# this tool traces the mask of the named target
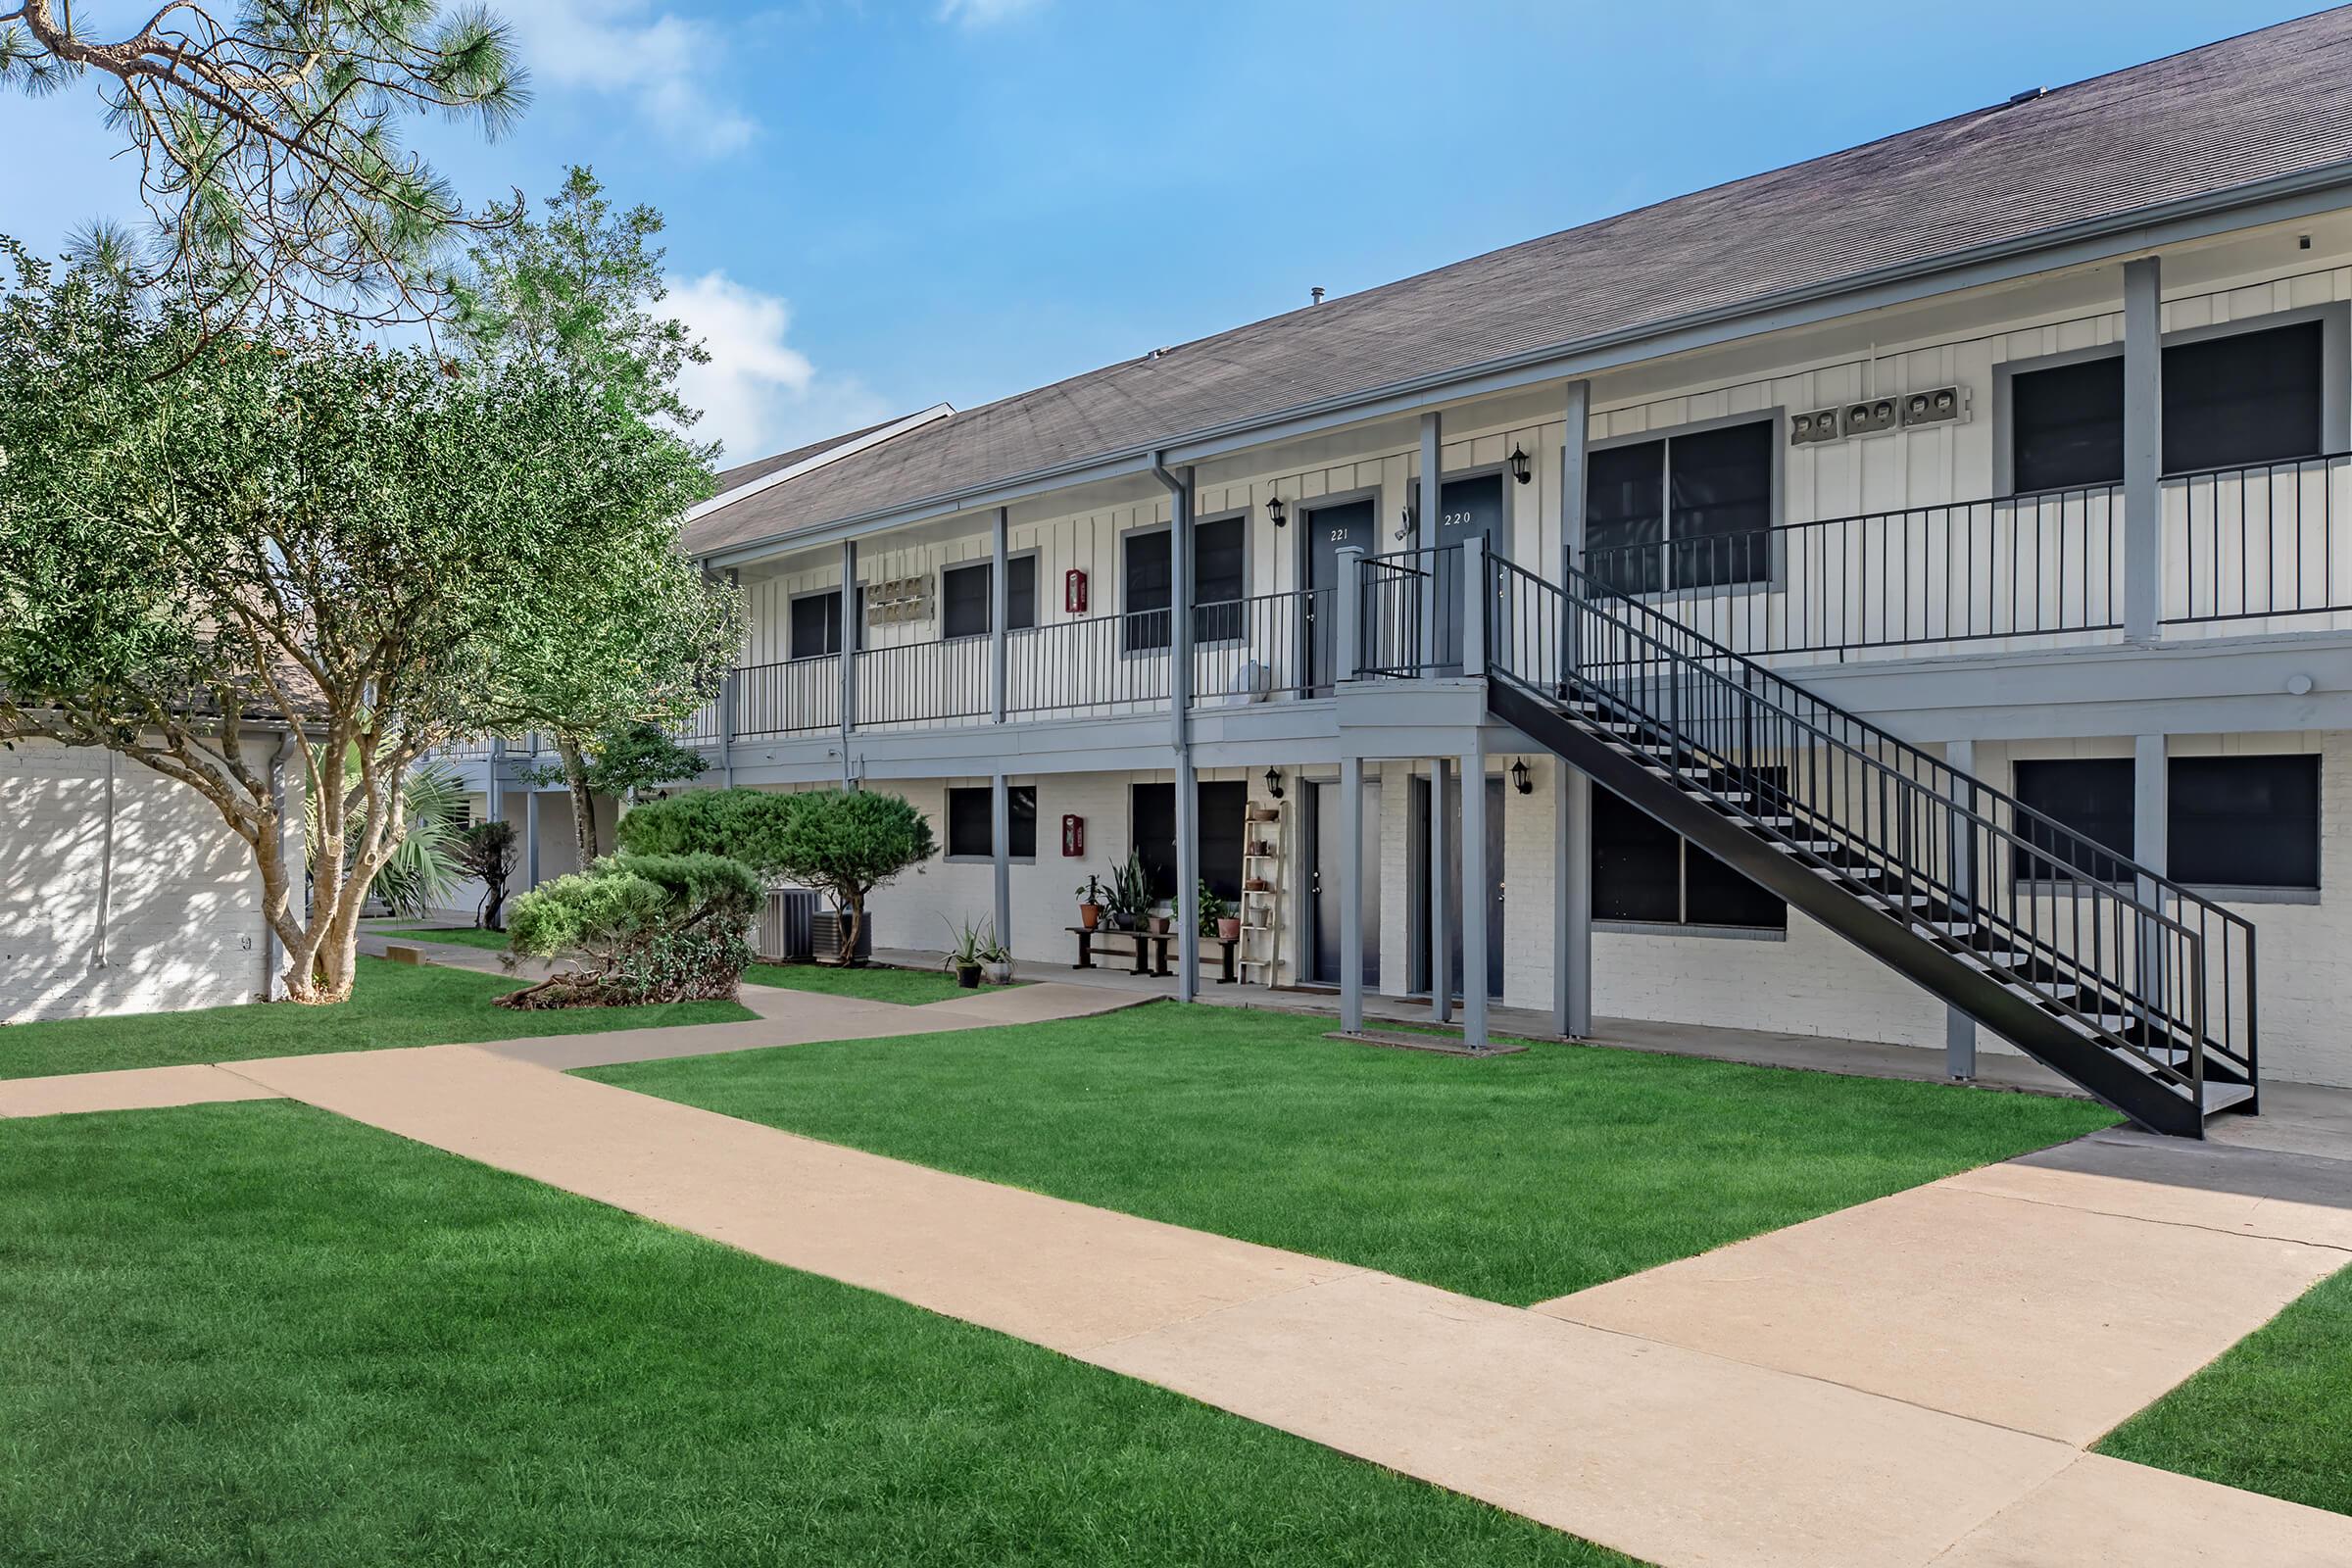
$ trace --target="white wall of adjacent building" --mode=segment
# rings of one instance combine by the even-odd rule
[[[0,751],[0,1024],[221,1005],[253,1000],[265,990],[266,943],[259,875],[249,849],[197,791],[101,749],[33,740]],[[301,786],[298,769],[288,769],[289,851],[300,865]],[[250,747],[248,761],[266,773],[273,740]]]

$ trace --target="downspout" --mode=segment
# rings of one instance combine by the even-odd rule
[[[1165,453],[1154,453],[1150,470],[1169,493],[1171,514],[1170,561],[1171,570],[1169,648],[1170,664],[1171,739],[1175,761],[1176,877],[1176,929],[1178,953],[1177,999],[1183,1002],[1197,1001],[1199,957],[1199,835],[1197,783],[1190,753],[1190,716],[1193,677],[1193,538],[1192,470],[1173,471],[1164,464]]]
[[[117,778],[114,749],[105,747],[106,768],[102,820],[101,858],[91,968],[95,970],[109,967],[108,947],[111,912],[111,889],[116,828]]]

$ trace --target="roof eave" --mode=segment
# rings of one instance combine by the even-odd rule
[[[772,555],[781,547],[810,547],[978,508],[1004,505],[1066,486],[1148,473],[1155,462],[1197,463],[1286,437],[1553,379],[1563,380],[1727,340],[1898,304],[1925,295],[1977,286],[2204,237],[2228,227],[2249,227],[2316,215],[2352,184],[2352,160],[2310,171],[2068,225],[1616,331],[1574,340],[1207,427],[1145,446],[1131,447],[727,546],[696,558],[718,567]]]

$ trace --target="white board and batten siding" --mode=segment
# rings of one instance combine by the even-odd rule
[[[254,1001],[264,990],[266,949],[259,874],[248,847],[228,829],[212,804],[186,786],[99,749],[22,740],[0,754],[0,1024],[203,1007]],[[289,849],[300,864],[300,777],[289,774]],[[252,748],[251,764],[265,774],[273,741]]]

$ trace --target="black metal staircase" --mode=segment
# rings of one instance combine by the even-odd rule
[[[2164,1133],[2201,1138],[2208,1115],[2258,1106],[2254,930],[2248,922],[1597,580],[1572,569],[1558,585],[1497,559],[1484,558],[1484,666],[1490,710],[1610,790],[2143,1126]]]

